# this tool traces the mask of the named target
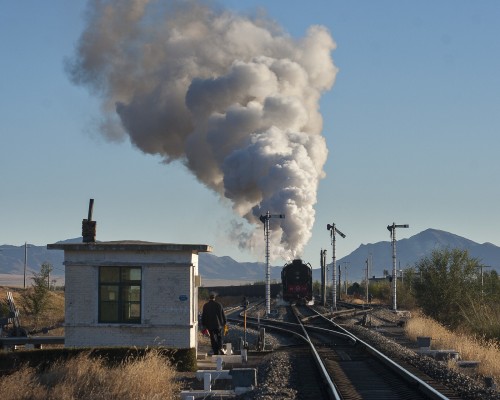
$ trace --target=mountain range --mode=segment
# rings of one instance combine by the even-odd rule
[[[398,269],[405,269],[431,253],[433,249],[453,248],[466,249],[472,257],[479,259],[481,264],[492,268],[500,273],[500,247],[487,243],[480,244],[473,241],[448,232],[435,229],[427,229],[407,239],[398,240],[396,244]],[[37,246],[28,244],[19,246],[5,245],[0,245],[0,273],[3,277],[10,275],[24,276],[25,255],[27,260],[26,276],[31,277],[34,272],[38,272],[42,263],[47,262],[53,265],[52,276],[60,281],[64,278],[63,251],[47,250],[45,246]],[[265,280],[265,264],[254,262],[239,262],[227,256],[218,256],[208,253],[200,253],[199,266],[202,281],[204,286],[227,284],[239,284]],[[392,268],[392,248],[390,240],[369,244],[362,244],[350,254],[335,261],[341,266],[342,281],[346,272],[348,281],[360,281],[364,278],[367,262],[370,266],[370,276],[382,277],[386,270],[391,274]],[[313,270],[313,280],[320,280],[320,272],[319,265],[320,255],[318,250],[317,260],[303,260],[311,263]],[[271,279],[279,281],[282,265],[271,267]],[[331,250],[327,251],[327,264],[331,267]],[[81,242],[81,238],[74,238],[63,242]]]

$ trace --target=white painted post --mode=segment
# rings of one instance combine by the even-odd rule
[[[216,367],[217,371],[221,371],[222,369],[223,364],[223,360],[222,356],[218,356],[216,359],[217,366]]]
[[[207,391],[211,391],[211,374],[209,373],[205,373],[204,376],[204,390]]]

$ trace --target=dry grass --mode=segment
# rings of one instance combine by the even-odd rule
[[[33,368],[25,367],[10,375],[0,377],[0,400],[29,400],[56,399],[67,400],[90,399],[118,399],[122,400],[143,399],[177,399],[180,392],[180,387],[175,379],[176,370],[163,357],[153,350],[141,358],[128,360],[117,367],[109,368],[102,359],[89,358],[87,354],[83,354],[67,361],[54,364],[50,369],[43,373],[38,373]],[[50,326],[64,322],[64,292],[50,292],[50,307],[43,316],[43,326]],[[21,296],[25,289],[13,287],[0,287],[0,302],[5,302],[7,297],[7,291],[12,292],[17,308],[21,309]],[[30,329],[34,328],[35,322],[32,317],[23,314],[21,310],[20,321],[22,326]],[[49,331],[49,335],[64,335],[64,327]]]
[[[139,359],[129,360],[114,368],[107,367],[104,360],[89,358],[86,353],[67,361],[55,364],[48,371],[38,374],[33,369],[26,367],[10,375],[0,378],[0,399],[5,400],[44,400],[113,399],[127,400],[156,399],[178,399],[181,388],[175,379],[175,369],[154,350]]]
[[[49,302],[47,310],[40,316],[39,321],[43,321],[43,327],[49,327],[63,324],[64,320],[64,309],[65,299],[63,291],[52,291],[48,293],[49,297]],[[6,303],[7,297],[7,292],[12,292],[13,297],[17,308],[20,312],[20,320],[21,326],[25,327],[29,331],[42,327],[33,317],[24,313],[22,307],[22,294],[30,288],[25,289],[17,287],[12,287],[0,286],[0,302]],[[48,335],[55,336],[60,336],[64,335],[64,328],[60,328],[49,331]]]
[[[216,301],[222,304],[223,307],[226,307],[233,306],[240,303],[242,299],[242,296],[218,296],[217,298],[216,296]],[[203,308],[203,305],[209,301],[206,299],[200,299],[199,302],[199,311],[201,312]]]
[[[432,349],[446,349],[458,351],[462,360],[473,361],[480,361],[478,372],[483,375],[494,377],[495,381],[500,381],[500,348],[496,342],[460,333],[452,332],[432,319],[421,315],[416,314],[407,323],[405,328],[407,335],[411,340],[415,340],[419,336],[427,336],[432,338]]]

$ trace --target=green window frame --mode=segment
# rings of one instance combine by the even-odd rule
[[[142,273],[141,267],[107,266],[101,266],[99,269],[99,300],[98,323],[120,323],[141,324],[141,311],[142,307],[141,303]]]

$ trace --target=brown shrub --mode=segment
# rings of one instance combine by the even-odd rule
[[[175,369],[159,354],[153,350],[142,357],[125,361],[115,368],[108,368],[103,359],[90,358],[88,354],[83,354],[63,362],[57,362],[46,372],[37,374],[35,370],[26,367],[10,375],[0,378],[0,393],[2,400],[19,399],[46,400],[111,399],[129,400],[142,399],[175,399],[179,397],[180,388],[175,379]]]
[[[459,352],[462,360],[479,361],[479,371],[482,375],[494,377],[496,382],[500,381],[500,348],[496,342],[479,337],[460,332],[454,332],[448,329],[431,318],[418,314],[414,314],[410,320],[406,323],[405,328],[407,335],[410,339],[415,340],[419,336],[427,336],[432,338],[432,349],[451,349]]]

